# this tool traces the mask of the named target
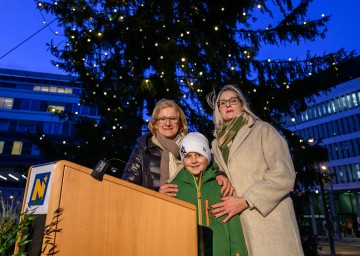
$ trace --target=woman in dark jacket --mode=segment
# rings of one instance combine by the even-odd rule
[[[148,125],[150,132],[138,138],[136,146],[133,150],[123,174],[122,179],[163,193],[172,196],[176,196],[177,188],[176,184],[168,184],[167,181],[176,175],[183,167],[182,163],[179,156],[179,145],[182,139],[188,132],[188,128],[184,112],[173,100],[161,99],[156,105],[153,111],[151,120]],[[228,179],[223,175],[218,175],[217,180],[220,185],[223,185],[222,192],[225,195],[231,194],[233,189]]]

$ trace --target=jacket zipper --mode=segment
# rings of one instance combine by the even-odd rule
[[[200,228],[199,227],[199,232],[201,247],[201,255],[204,256],[205,254],[204,247],[205,247],[204,243],[203,230],[202,225],[203,227],[202,214],[202,210],[203,212],[202,205],[201,193],[202,175],[203,173],[201,172],[199,176],[199,178],[197,181],[194,175],[192,175],[193,177],[197,192],[197,195],[198,221]]]

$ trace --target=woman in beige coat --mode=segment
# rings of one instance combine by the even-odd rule
[[[212,149],[215,160],[219,165],[221,170],[225,170],[235,189],[235,196],[222,197],[222,202],[212,206],[211,213],[218,217],[228,215],[223,222],[227,222],[233,216],[239,214],[243,228],[248,250],[250,256],[294,256],[303,255],[301,243],[292,200],[288,194],[293,187],[295,179],[295,172],[287,144],[283,137],[268,123],[262,121],[251,111],[245,98],[239,89],[232,85],[226,85],[219,93],[217,97],[213,95],[207,99],[214,110],[213,118],[215,125],[214,134],[216,138],[212,141]]]

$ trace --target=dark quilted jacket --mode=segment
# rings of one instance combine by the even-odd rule
[[[137,139],[137,143],[132,152],[129,159],[126,167],[122,176],[122,179],[142,186],[151,189],[158,191],[159,190],[160,170],[160,162],[162,153],[162,149],[153,143],[151,139],[153,134],[147,133]]]

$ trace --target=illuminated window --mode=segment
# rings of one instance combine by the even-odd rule
[[[71,88],[65,88],[65,89],[64,93],[67,94],[72,94],[73,93],[73,89]]]
[[[351,95],[346,95],[346,101],[349,109],[350,108],[353,106],[351,98]]]
[[[14,141],[11,153],[13,155],[21,155],[23,143],[20,141]]]
[[[60,93],[65,93],[65,88],[58,88],[57,92]]]
[[[360,165],[358,164],[353,164],[354,173],[355,171],[357,175],[357,179],[360,180]]]
[[[336,113],[337,112],[336,109],[334,100],[331,100],[330,106],[331,105],[332,113]],[[331,112],[331,111],[329,112],[330,114]]]
[[[35,91],[47,92],[56,93],[68,94],[72,94],[73,92],[72,88],[63,87],[49,86],[34,86],[33,89]]]
[[[4,146],[4,141],[0,141],[0,154],[4,153],[3,152]]]
[[[53,86],[50,86],[49,91],[55,93],[57,92],[57,87]]]
[[[352,105],[354,106],[358,106],[358,102],[356,96],[356,94],[355,93],[351,93],[352,101]]]
[[[11,98],[8,98],[0,97],[0,109],[12,109],[13,107],[13,100],[15,99]]]
[[[50,112],[55,113],[59,113],[64,111],[65,109],[65,107],[64,106],[54,105],[48,105],[47,111]]]

